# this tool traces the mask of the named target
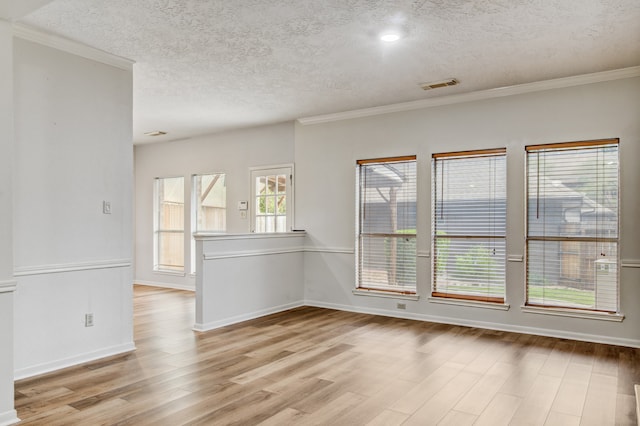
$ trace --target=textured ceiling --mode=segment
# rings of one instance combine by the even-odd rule
[[[337,112],[639,65],[640,61],[640,0],[222,0],[55,0],[25,17],[21,22],[135,61],[134,75],[134,141],[140,143],[179,139],[235,128],[279,122],[307,116]],[[461,81],[459,86],[425,92],[417,84],[453,77]],[[378,40],[378,34],[393,27],[405,35],[398,43],[386,44]],[[168,135],[154,138],[142,134],[154,130],[166,130]]]

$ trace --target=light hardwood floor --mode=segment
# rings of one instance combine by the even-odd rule
[[[16,407],[24,425],[258,425],[322,424],[333,425],[540,425],[633,425],[636,420],[633,383],[640,383],[640,350],[635,349],[534,336],[304,307],[209,332],[197,333],[190,330],[194,317],[194,295],[190,292],[135,286],[135,352],[16,382]]]

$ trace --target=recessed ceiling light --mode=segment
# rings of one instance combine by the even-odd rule
[[[166,135],[167,133],[163,131],[150,131],[152,132],[148,132],[144,133],[144,135],[149,136],[157,136]]]
[[[380,36],[380,40],[386,42],[393,42],[397,41],[401,38],[399,34],[395,33],[385,33]]]

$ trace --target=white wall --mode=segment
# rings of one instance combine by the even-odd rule
[[[12,278],[13,274],[12,214],[12,181],[14,133],[13,126],[13,45],[12,27],[10,23],[0,20],[0,127],[2,131],[0,135],[0,175],[0,222],[0,280],[6,280]]]
[[[132,286],[131,266],[133,233],[132,106],[132,72],[16,38],[14,42],[15,144],[13,239],[15,273],[19,287],[15,294],[15,365],[17,378],[32,375],[83,361],[132,349]],[[95,327],[84,328],[84,313],[94,313]],[[111,201],[111,214],[102,214],[102,200]]]
[[[296,226],[307,231],[313,251],[305,253],[305,295],[307,303],[343,309],[570,337],[640,346],[640,267],[640,227],[637,222],[640,215],[640,196],[637,190],[640,180],[640,78],[627,79],[513,96],[312,125],[296,125],[295,163],[297,180],[296,195]],[[432,303],[427,300],[430,293],[430,258],[418,257],[418,301],[406,301],[407,311],[398,311],[394,299],[354,295],[355,174],[355,160],[416,154],[418,158],[418,253],[428,253],[430,249],[430,162],[432,153],[476,149],[506,147],[508,152],[508,218],[507,253],[515,255],[524,255],[524,145],[598,139],[620,138],[621,174],[621,257],[625,265],[621,272],[621,308],[626,318],[622,323],[525,313],[520,308],[524,303],[524,263],[512,262],[507,264],[507,300],[511,309],[504,311]]]
[[[135,241],[135,282],[175,287],[195,290],[195,276],[190,274],[190,239],[185,237],[185,274],[168,274],[153,271],[153,183],[155,177],[170,177],[181,176],[185,178],[185,202],[186,236],[191,234],[190,207],[191,175],[218,172],[226,173],[227,197],[227,233],[240,233],[249,232],[249,219],[242,219],[237,209],[237,201],[249,200],[250,191],[249,178],[249,168],[268,165],[292,163],[294,156],[294,126],[291,122],[285,123],[205,136],[183,141],[135,146],[135,212],[136,218]]]
[[[0,136],[0,209],[0,425],[13,423],[17,419],[14,404],[13,368],[14,364],[13,343],[13,312],[15,283],[13,279],[13,258],[12,225],[13,207],[12,196],[13,190],[12,186],[13,150],[14,139],[13,124],[13,40],[11,24],[0,19],[0,129],[2,129]]]
[[[197,236],[198,270],[196,285],[196,319],[194,330],[205,331],[293,308],[303,304],[304,296],[304,254],[305,234],[298,232],[288,232],[275,234],[262,234],[258,233],[217,236]]]

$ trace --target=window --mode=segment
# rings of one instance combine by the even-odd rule
[[[526,282],[527,304],[548,307],[559,307],[611,312],[618,312],[618,272],[619,268],[618,249],[618,197],[619,179],[618,140],[609,140],[526,146],[527,168],[527,259]]]
[[[416,294],[416,156],[358,161],[357,170],[358,203],[359,209],[357,221],[357,281],[359,289],[388,291],[409,294]]]
[[[505,291],[506,231],[506,149],[437,154],[432,155],[432,269],[432,296],[503,303]]]
[[[184,178],[179,176],[174,178],[155,178],[154,199],[154,271],[184,272]]]
[[[226,193],[225,174],[221,173],[215,174],[193,175],[192,180],[192,232],[226,232]],[[195,240],[192,236],[191,241],[191,270],[194,274],[196,270],[195,245]]]
[[[292,199],[293,192],[291,188],[293,177],[293,170],[292,166],[286,166],[255,170],[251,170],[252,194],[253,199],[252,220],[253,227],[252,231],[257,233],[278,232],[286,232],[290,230],[292,226],[292,208],[293,204]]]

